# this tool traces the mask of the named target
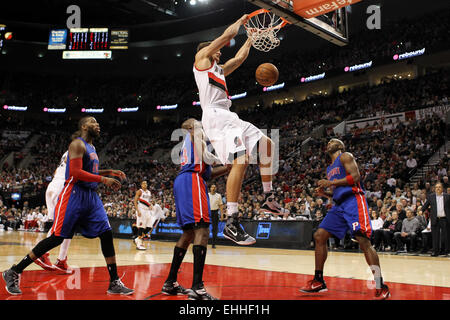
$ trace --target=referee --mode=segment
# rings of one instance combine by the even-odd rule
[[[216,193],[216,185],[212,184],[210,188],[210,192],[208,193],[210,202],[211,213],[212,227],[212,248],[215,248],[215,245],[217,237],[218,230],[219,214],[219,208],[222,213],[223,211],[223,207],[222,196],[218,193]]]

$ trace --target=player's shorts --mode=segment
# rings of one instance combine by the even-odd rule
[[[82,187],[76,184],[67,184],[64,188],[58,198],[55,210],[55,218],[51,229],[51,233],[64,238],[72,238],[77,227],[80,227],[82,235],[88,238],[94,238],[111,229],[107,215],[104,209],[103,204],[95,190]]]
[[[210,206],[207,187],[206,183],[199,174],[192,172],[184,172],[177,176],[174,182],[174,196],[176,208],[176,217],[178,225],[182,228],[186,227],[189,225],[200,225],[204,223],[209,227],[210,219]]]
[[[142,204],[138,204],[138,208],[141,214],[141,216],[140,217],[136,215],[136,226],[139,228],[148,228],[152,227],[153,223],[152,212],[148,206]]]
[[[361,234],[369,238],[370,238],[372,232],[371,221],[369,215],[367,202],[365,196],[360,194],[354,194],[356,195],[351,195],[338,204],[332,207],[327,213],[325,217],[319,226],[340,239],[343,239],[348,231],[350,231],[352,239],[356,233]]]
[[[225,109],[209,107],[208,108],[204,108],[202,118],[202,125],[205,133],[214,148],[215,151],[222,164],[230,163],[234,160],[233,156],[237,153],[239,155],[246,152],[250,157],[251,161],[257,160],[252,158],[252,152],[258,141],[264,136],[263,132],[251,123],[241,120],[236,113],[230,111]]]
[[[59,194],[63,191],[64,185],[65,180],[61,179],[53,179],[48,186],[45,195],[46,200],[46,204],[48,211],[48,217],[49,221],[54,219],[54,212],[58,198]]]

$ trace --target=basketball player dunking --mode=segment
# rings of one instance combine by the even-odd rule
[[[175,180],[173,188],[176,207],[177,224],[182,228],[183,232],[174,249],[173,258],[169,274],[162,288],[162,293],[169,295],[177,295],[188,294],[190,300],[217,300],[206,292],[202,278],[205,262],[211,217],[210,206],[206,181],[225,174],[229,172],[229,168],[223,166],[212,168],[206,163],[221,162],[216,157],[207,151],[202,128],[200,122],[191,118],[182,123],[182,128],[189,132],[184,138],[183,147],[180,153],[181,161],[181,170]],[[193,280],[191,289],[187,290],[177,283],[177,274],[191,241],[193,245]],[[201,155],[202,159],[195,159]]]
[[[246,233],[239,224],[238,211],[238,201],[245,172],[254,148],[257,148],[260,171],[265,197],[265,201],[261,207],[266,210],[277,214],[281,213],[281,209],[274,199],[272,188],[272,176],[274,143],[251,123],[241,120],[236,113],[230,111],[231,103],[226,84],[225,78],[240,66],[247,59],[251,45],[251,39],[247,40],[234,57],[223,64],[219,65],[221,49],[237,35],[239,29],[247,20],[249,16],[245,15],[226,29],[222,35],[213,41],[200,43],[197,49],[193,70],[199,94],[202,111],[202,123],[204,131],[211,143],[222,164],[233,164],[227,179],[226,186],[227,213],[228,217],[223,233],[225,237],[241,245],[249,245],[255,243],[255,239]]]
[[[151,199],[151,193],[147,186],[147,181],[143,181],[141,184],[141,189],[137,191],[134,199],[134,203],[136,211],[136,226],[138,230],[138,237],[134,239],[135,244],[137,250],[146,250],[146,248],[143,244],[143,239],[145,235],[149,232],[152,226],[151,212],[152,208]]]
[[[134,290],[125,287],[118,276],[112,232],[103,204],[96,191],[98,183],[102,183],[117,190],[121,185],[118,180],[106,177],[106,175],[113,175],[123,179],[127,177],[121,170],[99,170],[99,160],[95,148],[92,144],[94,138],[100,136],[100,127],[94,117],[84,117],[79,122],[78,126],[79,130],[72,136],[76,138],[69,144],[64,188],[59,196],[55,211],[55,217],[50,236],[42,240],[17,264],[2,273],[8,293],[15,295],[22,294],[19,285],[19,275],[35,260],[62,243],[64,239],[72,239],[76,226],[80,225],[83,236],[90,238],[100,237],[102,253],[105,259],[110,277],[110,282],[107,293],[126,295],[132,294]]]
[[[312,293],[328,291],[323,276],[323,270],[327,255],[327,240],[333,235],[341,239],[350,231],[352,239],[358,242],[361,249],[364,253],[366,260],[374,275],[376,287],[375,296],[376,299],[387,299],[391,295],[388,286],[383,283],[378,255],[372,246],[370,240],[372,231],[370,217],[368,213],[368,207],[364,191],[360,182],[360,175],[359,170],[353,155],[345,151],[345,145],[341,140],[335,139],[331,139],[327,145],[326,151],[331,158],[332,163],[327,169],[327,180],[319,180],[316,191],[319,196],[332,196],[335,205],[330,209],[317,230],[314,235],[315,243],[315,276],[306,286],[300,289],[301,292]],[[332,192],[323,190],[328,187],[332,187]]]
[[[54,220],[54,214],[59,195],[64,187],[66,167],[68,152],[67,150],[61,158],[60,163],[56,169],[52,180],[48,186],[45,194],[49,220]],[[63,243],[61,244],[58,258],[56,263],[54,266],[50,261],[48,252],[35,260],[34,262],[40,266],[45,270],[50,271],[61,271],[69,274],[73,273],[73,269],[69,268],[67,264],[67,253],[71,240],[72,239],[64,239]],[[51,237],[51,229],[50,229],[47,236]]]

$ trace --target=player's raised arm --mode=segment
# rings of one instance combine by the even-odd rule
[[[247,40],[240,49],[235,56],[229,60],[223,65],[224,75],[227,76],[230,74],[240,66],[247,59],[252,43],[250,38],[247,39]]]
[[[214,40],[207,46],[198,51],[195,57],[195,64],[197,68],[202,69],[206,68],[211,65],[209,59],[218,51],[222,48],[234,38],[237,34],[241,25],[245,24],[248,18],[248,15],[243,15],[241,18],[231,25],[225,30],[223,34]]]

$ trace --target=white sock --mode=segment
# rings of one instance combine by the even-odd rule
[[[270,182],[262,182],[263,186],[263,189],[264,193],[267,193],[272,191],[272,181],[268,181]]]
[[[67,254],[68,250],[71,240],[72,239],[64,239],[64,240],[61,245],[60,248],[59,254],[58,258],[60,261],[65,259],[67,258]]]
[[[237,213],[238,211],[238,203],[236,202],[227,202],[227,215],[228,217],[232,216],[233,213]]]

